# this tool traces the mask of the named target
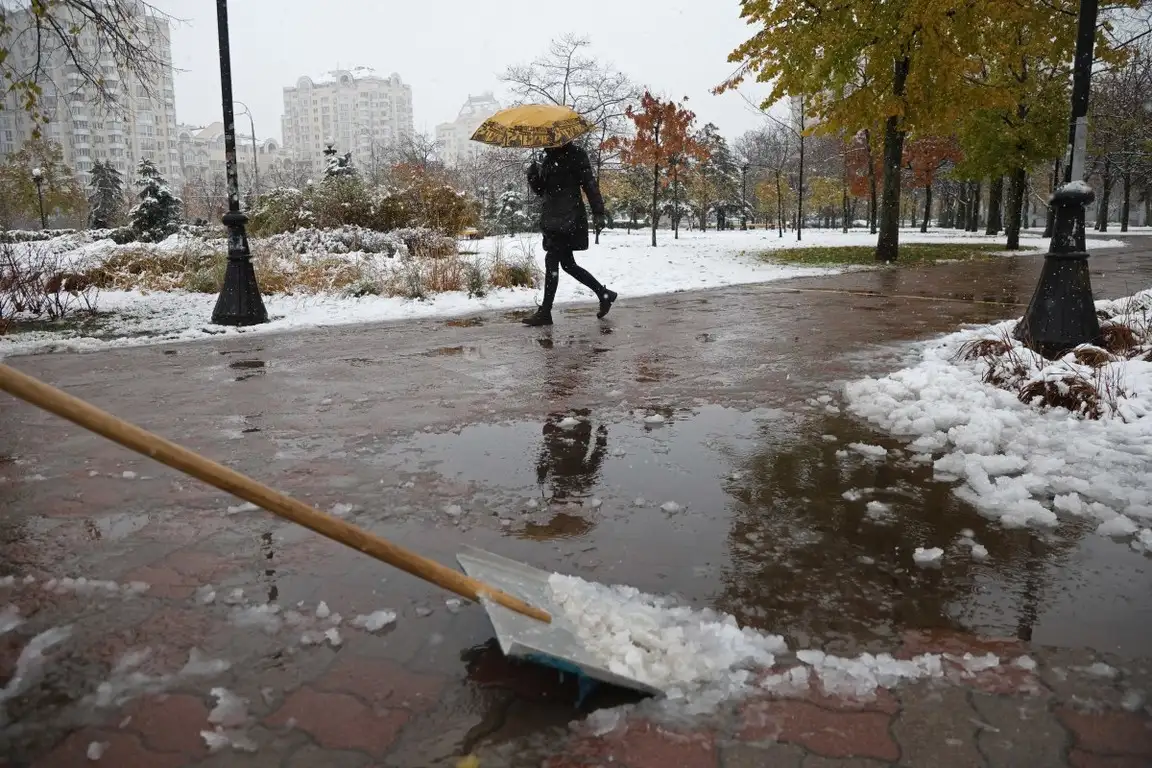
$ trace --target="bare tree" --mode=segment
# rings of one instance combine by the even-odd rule
[[[745,190],[751,181],[754,195],[758,186],[754,181],[761,175],[759,171],[767,171],[774,191],[775,215],[779,237],[784,237],[785,206],[786,195],[785,184],[794,149],[795,134],[782,122],[770,122],[758,130],[749,132],[736,141],[735,149],[745,175],[743,185]]]
[[[1096,171],[1104,186],[1100,199],[1097,226],[1102,232],[1106,230],[1112,188],[1116,181],[1120,182],[1123,196],[1120,218],[1121,232],[1128,231],[1133,188],[1140,188],[1152,171],[1152,38],[1134,47],[1124,65],[1119,68],[1104,72],[1094,79],[1090,105],[1091,135],[1091,150]]]
[[[630,135],[630,123],[626,114],[627,108],[638,104],[644,90],[612,65],[589,55],[590,39],[569,34],[552,41],[547,52],[529,63],[510,66],[501,77],[502,82],[510,88],[520,103],[546,103],[569,106],[592,124],[595,128],[583,141],[597,176],[605,170],[619,167],[619,152],[608,139]]]
[[[442,143],[429,134],[421,132],[410,134],[404,134],[389,150],[391,164],[403,164],[419,168],[425,171],[441,166],[439,155],[442,148]]]
[[[40,121],[48,121],[55,107],[53,96],[80,96],[105,106],[120,105],[128,94],[123,91],[117,78],[109,77],[108,62],[112,61],[122,79],[130,79],[148,94],[153,94],[166,62],[157,45],[158,20],[171,18],[143,0],[30,0],[19,7],[0,7],[0,77],[3,93],[15,95],[20,106]],[[56,83],[51,75],[61,68],[70,75],[78,75],[79,83]]]

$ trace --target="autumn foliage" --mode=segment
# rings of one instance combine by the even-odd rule
[[[676,101],[661,101],[646,91],[642,97],[639,109],[629,107],[626,113],[635,126],[635,135],[631,137],[615,137],[604,143],[605,150],[618,151],[622,162],[628,166],[649,169],[652,174],[651,216],[652,246],[656,246],[656,232],[659,219],[659,202],[661,189],[670,188],[678,194],[680,177],[685,165],[693,161],[707,159],[707,148],[694,137],[692,127],[695,121],[695,114]]]

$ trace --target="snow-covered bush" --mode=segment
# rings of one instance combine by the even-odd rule
[[[6,230],[0,231],[0,243],[15,243],[38,242],[50,240],[61,236],[74,234],[78,231],[74,229],[55,229],[53,230]]]
[[[14,321],[58,320],[75,313],[95,311],[98,292],[83,276],[70,270],[67,260],[60,254],[40,243],[0,244],[0,335],[5,334]]]
[[[311,252],[324,252],[334,254],[361,253],[380,254],[391,257],[402,253],[407,250],[404,238],[397,232],[383,232],[356,226],[344,226],[339,228],[329,229],[302,228],[297,230],[274,235],[263,239],[262,244],[300,254]]]

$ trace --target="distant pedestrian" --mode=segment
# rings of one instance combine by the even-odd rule
[[[576,263],[573,252],[587,250],[589,245],[587,212],[581,192],[586,195],[592,210],[595,230],[599,234],[605,227],[605,207],[587,152],[571,143],[559,147],[546,149],[541,162],[534,158],[527,172],[528,183],[533,192],[543,198],[540,225],[545,253],[545,279],[543,300],[536,313],[523,320],[529,326],[553,325],[551,314],[561,269],[594,292],[599,300],[598,319],[607,315],[618,294],[599,283],[591,274]]]

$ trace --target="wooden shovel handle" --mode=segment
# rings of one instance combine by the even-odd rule
[[[548,613],[506,593],[417,554],[337,518],[326,514],[235,471],[158,436],[4,364],[0,364],[0,389],[115,442],[254,504],[266,510],[475,602],[483,597],[519,613],[546,623],[552,622]]]

